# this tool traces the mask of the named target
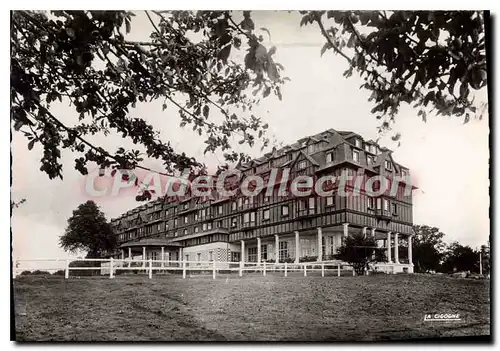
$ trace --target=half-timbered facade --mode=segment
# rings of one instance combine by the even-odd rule
[[[412,211],[412,192],[405,192],[406,182],[402,178],[409,179],[409,170],[394,160],[391,151],[370,140],[365,140],[357,133],[330,129],[319,134],[301,139],[293,144],[267,154],[246,164],[240,164],[236,167],[241,173],[240,182],[251,176],[261,176],[267,184],[272,174],[271,169],[288,170],[290,181],[300,176],[309,175],[316,181],[327,176],[339,176],[344,172],[353,178],[346,182],[345,189],[349,195],[344,196],[337,184],[324,183],[335,190],[332,196],[294,196],[290,191],[280,192],[280,183],[285,182],[283,174],[271,190],[264,189],[256,196],[243,196],[240,192],[232,197],[220,198],[214,191],[211,199],[202,201],[197,197],[154,201],[127,212],[111,222],[115,229],[122,257],[141,257],[168,260],[239,262],[283,262],[320,261],[331,260],[343,238],[356,232],[373,235],[381,247],[385,247],[387,251],[387,261],[395,267],[395,271],[414,272],[411,257]],[[370,196],[361,185],[374,176],[383,176],[390,180],[401,179],[394,193],[386,192],[378,196]],[[351,194],[356,189],[359,193]]]

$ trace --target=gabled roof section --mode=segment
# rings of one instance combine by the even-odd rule
[[[302,154],[312,165],[319,166],[319,163],[310,156],[303,151],[300,151],[292,161],[291,160],[290,166],[296,165],[295,164],[296,162]]]

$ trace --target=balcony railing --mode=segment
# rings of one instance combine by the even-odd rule
[[[297,210],[297,217],[303,217],[311,215],[316,214],[316,208],[310,208],[306,209],[301,209]]]
[[[250,222],[243,223],[242,227],[245,229],[245,228],[249,228],[255,226],[256,224],[256,222],[254,221]]]
[[[254,208],[258,206],[258,203],[254,202],[256,203],[251,203],[243,204],[241,205],[240,210],[246,210]]]
[[[390,211],[381,209],[376,209],[375,212],[375,216],[382,219],[390,220],[392,219],[392,215]]]

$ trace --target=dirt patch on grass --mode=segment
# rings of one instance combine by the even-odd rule
[[[238,277],[234,275],[222,276],[214,281],[208,275],[184,279],[174,276],[156,276],[151,281],[145,276],[119,276],[112,280],[95,278],[65,280],[61,278],[23,277],[14,281],[17,340],[24,341],[70,340],[77,341],[133,341],[244,341],[335,341],[390,340],[452,336],[490,335],[489,281],[418,275],[382,275],[363,277],[305,277],[293,273],[287,278],[271,274],[265,277],[255,274]],[[424,313],[459,313],[463,320],[452,322],[423,322]]]

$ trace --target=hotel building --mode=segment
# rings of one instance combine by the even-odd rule
[[[127,212],[111,221],[118,240],[118,251],[111,254],[117,258],[168,260],[235,262],[275,262],[330,261],[344,238],[355,233],[374,236],[379,246],[385,248],[387,260],[384,266],[390,266],[396,272],[414,272],[411,258],[412,214],[412,191],[405,191],[407,184],[402,180],[394,193],[385,192],[379,196],[370,196],[363,189],[356,195],[341,196],[337,184],[330,184],[335,191],[332,196],[295,197],[290,192],[278,193],[279,181],[270,194],[265,187],[258,195],[250,197],[239,194],[233,197],[219,198],[214,190],[212,199],[203,201],[198,197],[190,196],[155,200]],[[261,176],[266,183],[272,174],[271,169],[289,170],[289,180],[306,175],[316,180],[326,176],[340,176],[342,172],[365,180],[374,176],[383,176],[390,180],[400,177],[409,178],[409,169],[395,162],[391,151],[353,132],[329,129],[319,134],[303,138],[293,144],[271,152],[246,164],[238,164],[235,168],[241,172],[241,177],[234,175],[240,182],[250,176]],[[347,181],[347,190],[358,187],[354,181]]]

